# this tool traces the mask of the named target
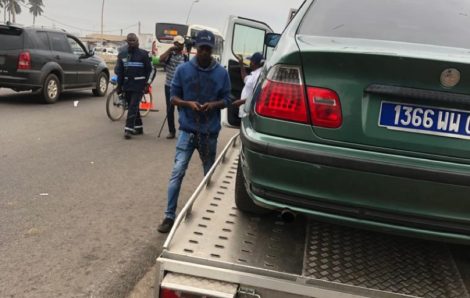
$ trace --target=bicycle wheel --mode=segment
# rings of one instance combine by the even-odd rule
[[[112,92],[110,92],[107,98],[106,105],[106,112],[109,119],[113,121],[117,121],[121,119],[125,112],[125,107],[122,101],[119,97],[115,88]]]
[[[140,105],[141,117],[144,117],[148,115],[149,114],[152,107],[153,99],[152,93],[145,93],[141,100]]]

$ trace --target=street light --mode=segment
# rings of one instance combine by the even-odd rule
[[[188,12],[186,21],[186,25],[188,24],[189,18],[194,4],[199,2],[201,0],[194,0],[191,5]]]
[[[101,17],[101,38],[103,44],[104,41],[103,33],[104,23],[104,14],[105,0],[102,0],[102,4]]]

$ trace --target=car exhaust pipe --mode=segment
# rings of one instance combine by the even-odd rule
[[[283,221],[288,223],[293,222],[296,218],[296,213],[295,213],[289,209],[283,209],[281,212],[281,217]]]

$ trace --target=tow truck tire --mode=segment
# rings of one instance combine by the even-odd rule
[[[237,207],[240,211],[252,214],[258,215],[262,215],[269,214],[270,210],[261,207],[255,204],[249,195],[245,187],[245,180],[241,166],[241,163],[239,159],[238,164],[235,185],[235,203]]]

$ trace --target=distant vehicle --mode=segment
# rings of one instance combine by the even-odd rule
[[[94,55],[94,51],[89,51],[78,38],[66,32],[57,30],[9,25],[0,25],[0,87],[12,89],[16,91],[28,91],[39,92],[46,103],[54,103],[60,98],[60,94],[65,90],[90,88],[95,96],[104,96],[107,92],[109,76],[109,71],[105,62],[100,58]]]
[[[139,46],[140,48],[145,50],[150,51],[152,50],[152,44],[154,40],[154,34],[146,34],[142,33],[138,36],[139,40]]]
[[[118,54],[118,50],[115,48],[107,48],[103,50],[103,54],[104,53],[108,55],[110,55],[117,56]]]
[[[198,32],[202,30],[208,30],[214,33],[216,40],[216,45],[213,52],[215,58],[219,60],[222,55],[224,39],[221,33],[217,29],[201,25],[189,25],[170,23],[156,23],[156,40],[155,44],[157,49],[158,56],[162,54],[172,46],[173,46],[173,38],[178,35],[185,37],[189,41],[190,39],[194,40]],[[196,51],[197,50],[193,49],[190,54],[190,56],[195,55]]]

